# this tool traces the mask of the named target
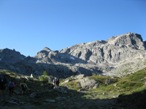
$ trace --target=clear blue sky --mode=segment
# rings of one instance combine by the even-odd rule
[[[123,34],[129,32],[133,32],[141,34],[144,40],[146,40],[146,0],[0,0],[0,49],[7,48],[14,49],[20,52],[26,56],[30,55],[31,56],[35,56],[37,52],[41,50],[45,47],[47,47],[53,50],[59,50],[80,43],[93,41],[100,40],[106,40],[113,36]]]

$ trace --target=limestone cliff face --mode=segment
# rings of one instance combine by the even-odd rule
[[[134,33],[128,33],[121,35],[117,36],[113,36],[113,37],[105,41],[104,40],[85,43],[75,45],[71,47],[63,49],[58,51],[54,51],[46,47],[44,49],[37,53],[38,54],[34,57],[26,57],[22,55],[18,52],[14,50],[6,49],[1,49],[0,52],[0,68],[8,69],[25,74],[30,73],[28,74],[33,73],[40,74],[45,70],[54,76],[65,77],[77,74],[82,73],[89,75],[93,73],[95,73],[114,76],[121,76],[129,74],[146,67],[146,52],[145,48],[146,46],[146,42],[142,39],[141,35]]]
[[[121,46],[132,47],[130,48],[145,50],[145,49],[142,37],[141,36],[141,35],[133,33],[129,33],[127,34],[126,34],[114,37],[108,40],[108,43],[111,44],[115,45],[116,46]]]
[[[140,57],[144,54],[139,53],[139,51],[145,50],[145,46],[142,37],[138,34],[130,33],[122,35],[114,37],[106,41],[98,41],[87,43],[76,45],[72,47],[65,49],[59,52],[69,54],[73,56],[88,62],[91,62],[96,64],[99,63],[106,63],[104,62],[113,63],[117,63],[121,61],[136,57]]]
[[[146,54],[145,47],[145,43],[142,38],[141,35],[134,33],[126,33],[128,34],[118,35],[120,36],[115,36],[106,41],[102,40],[103,41],[97,41],[86,43],[78,44],[68,48],[63,49],[59,51],[53,51],[48,48],[46,48],[38,53],[36,56],[37,60],[38,59],[37,63],[46,63],[61,64],[66,66],[73,71],[85,72],[85,70],[88,72],[101,72],[105,74],[112,74],[116,75],[120,74],[121,75],[133,72],[133,71],[146,67],[141,63],[145,63]],[[79,69],[85,69],[81,71]],[[129,66],[126,65],[129,64]],[[119,69],[123,68],[122,69],[122,70]],[[77,70],[72,70],[75,69]]]

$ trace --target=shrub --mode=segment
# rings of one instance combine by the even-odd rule
[[[43,82],[48,82],[48,75],[46,71],[45,70],[41,76],[39,76],[39,80]]]
[[[43,73],[44,76],[48,76],[48,74],[45,70]]]

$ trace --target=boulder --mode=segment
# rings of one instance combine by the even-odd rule
[[[33,98],[37,97],[39,95],[35,92],[34,92],[30,94],[30,97]]]
[[[82,89],[90,89],[94,87],[94,88],[97,87],[98,87],[98,86],[97,82],[93,79],[90,79],[87,77],[80,79],[77,81],[79,82]]]

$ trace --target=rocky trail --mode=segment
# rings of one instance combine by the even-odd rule
[[[30,79],[32,80],[27,80],[27,84],[30,90],[24,94],[22,94],[20,89],[19,84],[24,80],[20,77],[18,76],[16,77],[20,79],[13,78],[11,75],[12,79],[16,82],[16,87],[14,91],[13,95],[10,96],[8,90],[6,90],[0,94],[0,109],[68,109],[66,108],[71,109],[104,109],[110,107],[112,107],[114,103],[115,105],[115,100],[107,100],[93,99],[89,99],[83,96],[88,93],[86,92],[88,91],[79,91],[73,90],[64,85],[63,87],[63,85],[58,88],[54,89],[52,89],[52,84],[45,84],[42,82],[41,82],[36,78]],[[60,83],[63,84],[63,83],[64,82]],[[89,84],[88,82],[87,85]],[[93,98],[95,98],[94,96]],[[14,77],[14,74],[13,75]]]
[[[13,95],[9,96],[8,90],[6,90],[2,93],[1,91],[0,96],[0,109],[145,109],[145,104],[146,92],[144,89],[143,91],[132,94],[125,95],[125,94],[121,95],[117,95],[117,93],[115,90],[119,91],[118,90],[118,86],[114,85],[117,84],[117,85],[122,81],[126,79],[121,79],[120,82],[116,82],[115,79],[111,78],[111,80],[107,81],[107,79],[109,80],[109,77],[99,76],[94,75],[91,77],[86,76],[82,75],[72,76],[68,78],[61,80],[60,86],[58,88],[52,89],[52,84],[50,83],[46,83],[41,81],[37,78],[28,78],[27,82],[26,82],[30,90],[24,94],[22,94],[19,85],[23,80],[25,76],[14,74],[13,73],[8,71],[9,76],[15,81],[16,85],[16,87]],[[141,75],[137,75],[142,83],[143,81],[145,85],[146,77],[145,69],[144,69]],[[101,86],[97,85],[97,82],[95,81],[98,77]],[[120,89],[119,92],[123,91],[124,90],[126,91],[126,87],[125,89]],[[143,86],[141,87],[145,89],[145,86]],[[133,85],[131,88],[131,92],[133,90],[132,89]],[[114,89],[114,87],[117,87],[117,89]],[[78,83],[79,81],[80,85],[76,83]],[[128,78],[132,78],[134,77],[130,77]],[[117,83],[112,83],[115,82]],[[127,83],[130,84],[132,83]]]

